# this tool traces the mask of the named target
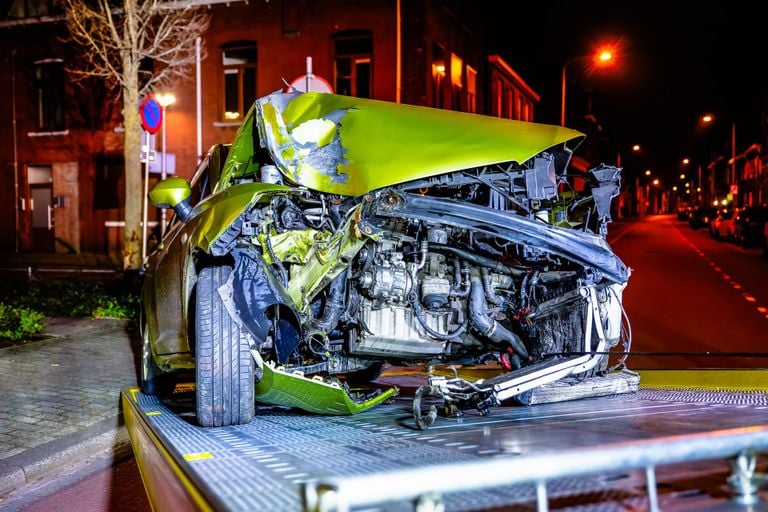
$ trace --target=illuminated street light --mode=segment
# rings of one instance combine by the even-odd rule
[[[654,186],[658,186],[660,184],[660,180],[657,178],[655,178],[652,182],[652,183]]]
[[[684,158],[682,161],[683,165],[688,165],[690,162],[691,161],[687,158]]]
[[[678,189],[678,187],[677,186],[673,186],[672,189],[673,191],[677,191]]]
[[[168,93],[155,94],[155,98],[162,108],[161,126],[162,134],[162,148],[161,171],[161,180],[165,180],[167,176],[167,163],[166,140],[166,111],[167,107],[175,103],[175,95]],[[166,210],[161,208],[161,214],[160,237],[164,236],[166,229]]]
[[[645,171],[645,174],[646,176],[650,176],[651,174],[651,170],[649,169]]]
[[[566,103],[567,67],[572,63],[578,61],[585,61],[592,60],[594,68],[604,68],[614,65],[616,55],[614,46],[610,47],[606,46],[601,48],[595,53],[591,55],[580,56],[574,57],[568,60],[563,64],[561,72],[561,114],[560,125],[565,127],[566,117]]]
[[[683,180],[687,177],[686,176],[685,174],[680,174],[680,176],[679,176],[681,180]]]
[[[735,122],[731,122],[731,158],[729,163],[731,164],[729,180],[728,180],[731,185],[735,184],[737,179],[736,168],[736,126]],[[702,124],[709,124],[714,122],[715,116],[708,113],[701,116],[700,120]]]
[[[639,152],[641,148],[642,147],[638,144],[636,144],[632,146],[632,150],[636,152]]]

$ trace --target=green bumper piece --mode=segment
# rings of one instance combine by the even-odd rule
[[[364,401],[357,401],[352,398],[347,391],[337,384],[330,384],[323,381],[321,377],[308,378],[299,373],[289,373],[279,367],[257,360],[263,372],[262,379],[255,385],[255,397],[257,401],[270,404],[299,408],[312,413],[335,415],[348,415],[360,413],[380,404],[397,395],[400,390],[396,387],[389,389],[375,397]]]

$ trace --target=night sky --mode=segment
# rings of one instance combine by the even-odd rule
[[[651,167],[662,175],[676,175],[683,157],[690,156],[705,164],[716,152],[730,154],[731,123],[736,122],[737,152],[753,143],[766,141],[762,124],[768,90],[768,1],[748,2],[741,1],[688,3],[668,2],[496,2],[506,16],[494,16],[490,50],[501,54],[542,98],[535,110],[536,122],[559,124],[561,71],[563,64],[573,57],[591,54],[600,42],[618,41],[621,47],[619,66],[612,70],[586,73],[582,61],[568,65],[569,126],[587,131],[583,116],[591,110],[603,132],[589,135],[599,137],[603,154],[622,154],[625,167],[633,165],[627,154],[632,144],[642,145],[642,161],[633,162],[638,166]],[[715,116],[715,123],[703,128],[699,122],[701,115],[708,112]]]

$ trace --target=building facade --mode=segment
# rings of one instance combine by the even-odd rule
[[[532,121],[539,97],[499,55],[487,55],[483,14],[473,3],[457,0],[380,0],[370,1],[292,0],[209,2],[211,25],[202,39],[198,81],[195,67],[189,68],[188,79],[174,84],[169,92],[177,99],[166,111],[166,145],[170,172],[189,178],[201,157],[212,144],[231,141],[254,100],[292,83],[303,84],[310,58],[314,83],[327,83],[334,93]],[[0,138],[0,250],[117,253],[121,244],[124,197],[121,109],[119,90],[95,79],[76,81],[65,70],[77,58],[77,49],[61,43],[64,29],[61,14],[50,10],[49,2],[15,1],[0,23],[0,122],[4,136]],[[157,182],[159,173],[150,172],[149,186]],[[160,133],[149,144],[160,150]],[[151,171],[159,171],[157,163],[151,164]]]

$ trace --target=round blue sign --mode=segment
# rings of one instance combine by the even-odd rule
[[[156,133],[160,128],[162,121],[162,110],[158,102],[152,96],[148,96],[141,102],[140,109],[140,115],[143,128],[148,132],[152,134]]]

